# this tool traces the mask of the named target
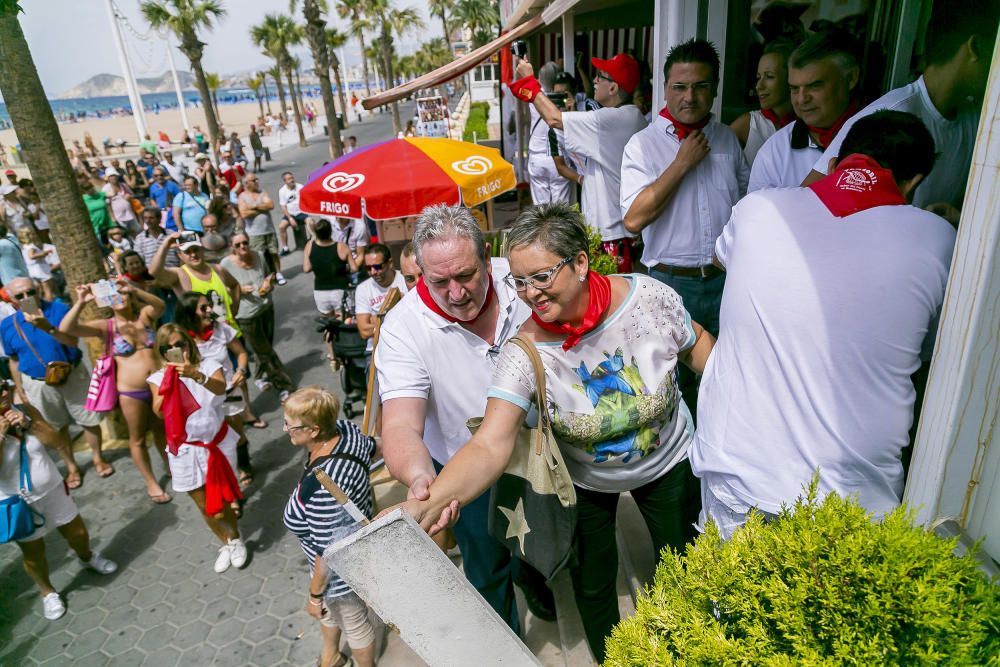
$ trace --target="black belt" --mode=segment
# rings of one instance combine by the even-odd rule
[[[672,275],[686,277],[697,277],[703,279],[708,279],[716,277],[723,274],[723,270],[713,264],[703,266],[693,267],[673,266],[660,263],[653,267],[654,270]]]

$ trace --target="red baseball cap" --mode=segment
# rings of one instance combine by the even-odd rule
[[[591,62],[597,69],[607,72],[614,81],[628,94],[632,94],[639,85],[640,71],[638,62],[628,54],[620,53],[608,60],[592,58]]]
[[[11,169],[7,169],[4,173],[6,175],[16,175],[16,173],[15,171]]]

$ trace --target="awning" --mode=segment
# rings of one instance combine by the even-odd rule
[[[451,80],[465,73],[491,56],[500,49],[538,28],[544,24],[543,16],[539,15],[532,19],[456,60],[435,70],[387,91],[372,96],[362,100],[363,107],[369,110],[401,99],[416,91],[436,86]]]

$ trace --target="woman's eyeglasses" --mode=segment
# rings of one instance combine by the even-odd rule
[[[286,422],[283,422],[282,427],[283,431],[290,433],[295,431],[300,430],[311,428],[311,425],[290,425]]]
[[[566,257],[550,269],[524,277],[517,277],[512,274],[507,275],[504,280],[508,286],[512,287],[517,291],[525,291],[528,286],[541,290],[551,287],[560,269],[572,261],[573,257]]]

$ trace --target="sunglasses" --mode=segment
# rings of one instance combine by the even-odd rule
[[[367,265],[366,269],[370,272],[376,271],[380,271],[384,268],[385,264],[381,263],[376,264]]]
[[[37,296],[37,290],[33,288],[21,293],[11,294],[11,297],[18,300],[22,300],[28,297],[33,297]]]
[[[245,242],[239,242],[233,243],[233,247],[235,248],[246,247],[250,244],[249,243],[244,241]]]

